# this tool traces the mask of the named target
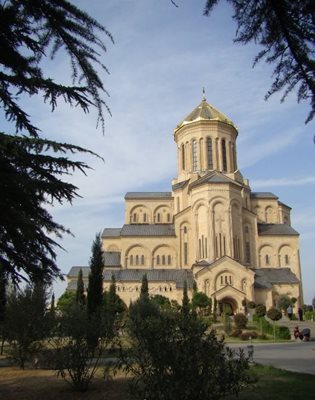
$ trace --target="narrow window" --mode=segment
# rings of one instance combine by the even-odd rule
[[[289,256],[287,255],[285,255],[285,264],[288,265],[289,265]]]
[[[183,143],[181,146],[182,163],[182,169],[185,170],[185,147]]]
[[[163,255],[162,258],[162,265],[165,265],[165,255]]]
[[[157,213],[157,222],[160,223],[160,219],[161,219],[160,213]]]
[[[186,241],[184,244],[184,265],[188,265],[188,244]]]
[[[209,136],[207,139],[207,166],[209,170],[213,169],[213,163],[212,146],[212,140]]]
[[[232,286],[232,276],[229,276],[229,282]]]
[[[270,264],[269,255],[266,255],[265,258],[266,265],[269,265]]]
[[[168,265],[171,265],[171,255],[168,255]]]
[[[169,223],[171,219],[170,214],[169,212],[167,215],[167,220]]]
[[[183,229],[183,231],[186,235],[187,231],[187,229],[186,225]]]
[[[206,257],[205,256],[204,247],[204,235],[202,235],[202,258]]]
[[[133,255],[131,255],[130,258],[130,264],[132,267],[133,263]]]
[[[222,139],[221,146],[222,144],[222,157],[223,171],[227,171],[227,166],[226,149],[226,144],[225,139]]]
[[[222,236],[220,232],[219,237],[219,255],[221,258],[222,254]]]
[[[198,167],[197,158],[197,141],[194,139],[192,142],[192,168],[193,172],[197,171]]]
[[[145,212],[143,215],[143,222],[146,223],[147,221],[147,215]]]
[[[250,245],[249,241],[246,241],[245,244],[245,263],[250,264],[251,260],[250,249]]]
[[[133,215],[133,222],[136,223],[137,221],[137,215],[135,212]]]
[[[226,240],[224,235],[223,237],[223,255],[227,254],[226,253]]]
[[[200,260],[202,256],[201,253],[201,239],[199,239],[199,258]]]
[[[141,255],[141,265],[144,265],[144,255]]]
[[[228,276],[225,276],[225,284],[228,284]]]
[[[221,276],[220,281],[221,281],[221,285],[223,285],[224,281],[223,280],[223,276]]]
[[[207,238],[205,238],[205,257],[207,258],[208,257],[207,250]]]
[[[139,257],[140,256],[136,255],[136,265],[139,265]]]
[[[160,257],[158,254],[156,259],[157,265],[160,265]]]

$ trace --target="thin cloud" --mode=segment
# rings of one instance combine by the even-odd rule
[[[254,188],[261,188],[280,187],[280,186],[284,187],[301,186],[308,185],[314,183],[315,183],[315,176],[308,176],[310,177],[297,178],[293,179],[283,178],[278,178],[259,180],[251,180],[251,186]]]

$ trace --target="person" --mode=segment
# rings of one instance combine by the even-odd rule
[[[293,334],[296,341],[298,338],[300,338],[300,333],[299,328],[297,325],[294,329]]]
[[[289,305],[287,309],[287,314],[290,320],[292,319],[293,310],[291,305]]]
[[[303,321],[303,311],[301,307],[298,308],[298,314],[300,322],[301,321]]]

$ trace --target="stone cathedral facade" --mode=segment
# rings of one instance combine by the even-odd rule
[[[117,292],[127,305],[139,297],[142,275],[147,273],[150,295],[160,294],[181,303],[183,284],[187,282],[191,294],[194,280],[199,290],[216,299],[220,305],[229,304],[235,312],[242,311],[242,299],[265,304],[267,308],[275,304],[280,294],[287,294],[298,299],[296,306],[302,305],[303,301],[299,247],[299,234],[291,226],[290,207],[280,201],[275,194],[268,192],[252,192],[248,180],[243,177],[237,166],[237,153],[236,140],[239,132],[233,122],[213,107],[203,98],[202,102],[175,127],[174,136],[177,149],[178,173],[172,184],[171,192],[128,192],[125,196],[125,224],[120,228],[105,228],[102,234],[104,257],[104,290],[109,288],[112,275],[116,278]],[[81,268],[86,283],[89,271],[88,267],[72,267],[68,275],[68,290],[75,289],[78,273]]]

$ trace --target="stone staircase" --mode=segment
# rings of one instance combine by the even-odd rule
[[[311,331],[311,339],[315,341],[315,322],[311,321],[295,321],[290,320],[286,317],[283,317],[280,321],[276,321],[276,325],[285,326],[289,328],[290,330],[291,335],[293,338],[293,332],[295,327],[298,326],[300,331],[304,329],[305,328],[309,328]]]

